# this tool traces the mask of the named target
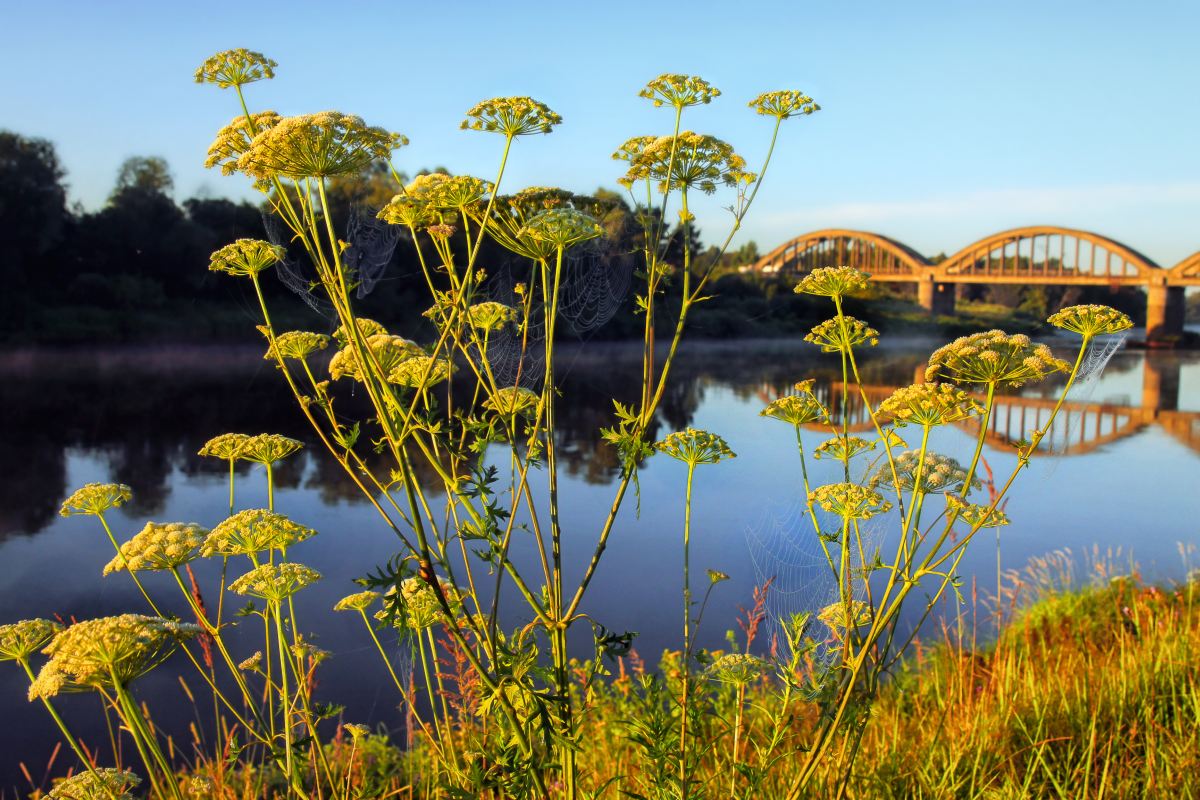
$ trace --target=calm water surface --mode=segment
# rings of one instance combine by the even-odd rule
[[[0,354],[0,466],[0,622],[38,616],[87,618],[144,608],[127,575],[100,576],[112,549],[93,518],[58,518],[59,503],[70,491],[88,481],[120,481],[133,487],[134,501],[109,517],[119,537],[129,538],[148,519],[216,524],[227,512],[225,464],[194,456],[204,441],[217,433],[273,431],[313,440],[278,376],[255,350],[175,349],[90,352],[41,351]],[[1002,561],[1007,570],[1057,548],[1118,550],[1150,579],[1177,579],[1185,569],[1178,548],[1200,542],[1200,355],[1118,352],[1100,378],[1075,392],[1051,450],[1020,477],[1007,509],[1015,524],[1003,533]],[[814,607],[827,593],[816,569],[818,552],[803,519],[794,440],[787,425],[758,417],[761,407],[803,377],[818,376],[820,391],[836,401],[840,389],[830,361],[799,342],[736,343],[687,348],[658,419],[656,437],[690,424],[723,434],[739,458],[697,471],[692,563],[695,575],[714,567],[733,577],[713,594],[699,644],[718,647],[755,585],[774,577],[771,607],[775,613]],[[329,611],[334,601],[357,588],[350,582],[395,554],[395,543],[333,462],[312,448],[279,469],[278,509],[322,533],[294,549],[294,557],[321,570],[325,579],[298,596],[297,616],[321,646],[335,653],[319,672],[321,698],[346,704],[345,720],[400,727],[397,699],[358,619]],[[584,609],[612,629],[639,631],[635,647],[650,659],[678,641],[683,467],[657,456],[641,472],[640,516],[633,496],[627,502]],[[617,471],[612,453],[596,443],[598,428],[611,423],[611,398],[633,399],[641,370],[633,348],[588,344],[562,357],[565,556],[577,579],[611,499]],[[58,739],[42,708],[25,702],[25,677],[9,663],[0,665],[0,787],[27,786],[17,765],[24,761],[39,778]],[[1011,447],[1047,412],[1054,385],[1033,387],[1002,403],[985,458],[1000,482],[1016,463]],[[864,363],[864,379],[879,396],[909,382],[935,343],[913,343],[877,349]],[[173,669],[161,669],[135,686],[162,720],[190,713]],[[82,695],[62,698],[63,713],[88,742],[101,743],[98,699]],[[967,580],[995,586],[995,546],[989,532],[968,553],[960,569]],[[263,472],[243,468],[238,487],[239,507],[266,505]],[[966,459],[974,432],[954,427],[937,433],[933,448]],[[150,590],[186,617],[174,585],[149,574]],[[836,466],[817,462],[815,483],[836,481]],[[196,565],[206,592],[216,592],[212,565]],[[235,657],[257,649],[249,638],[235,644]],[[510,625],[524,621],[511,602]],[[809,447],[827,437],[809,432]]]

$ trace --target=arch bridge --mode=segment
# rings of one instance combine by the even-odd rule
[[[799,236],[777,247],[749,268],[756,272],[800,277],[820,267],[847,265],[871,274],[874,281],[917,283],[919,303],[933,315],[953,314],[957,284],[1084,285],[1145,287],[1147,294],[1147,338],[1156,340],[1181,334],[1183,326],[1185,286],[1200,286],[1200,251],[1169,269],[1162,268],[1145,255],[1113,239],[1087,231],[1053,226],[1030,226],[997,233],[984,238],[935,263],[901,242],[875,233],[845,229],[825,229]]]

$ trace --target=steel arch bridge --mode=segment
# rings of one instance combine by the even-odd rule
[[[846,265],[868,272],[875,281],[917,283],[919,302],[932,314],[953,314],[955,294],[953,284],[1007,284],[1139,286],[1147,290],[1147,337],[1160,338],[1182,333],[1184,287],[1200,285],[1200,251],[1169,269],[1162,268],[1145,255],[1117,241],[1092,232],[1056,226],[1027,226],[990,235],[935,263],[898,241],[875,233],[846,229],[825,229],[801,235],[778,246],[749,268],[760,273],[801,277],[817,268]]]

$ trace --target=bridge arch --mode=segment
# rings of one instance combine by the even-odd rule
[[[797,237],[786,242],[759,259],[750,269],[758,273],[800,276],[818,268],[848,265],[871,274],[874,280],[910,282],[929,279],[933,268],[922,255],[902,243],[875,233],[845,229],[824,229]]]
[[[1168,271],[1168,283],[1177,286],[1195,286],[1200,285],[1200,250],[1180,262]]]
[[[1166,272],[1146,256],[1119,242],[1092,232],[1055,226],[1028,226],[993,234],[965,247],[936,266],[937,280],[958,283],[1013,283],[1119,285],[1144,285],[1149,281],[1166,277]]]

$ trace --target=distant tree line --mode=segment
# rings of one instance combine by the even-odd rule
[[[258,317],[257,305],[244,284],[207,271],[209,253],[239,237],[265,238],[263,208],[252,203],[219,198],[189,198],[176,203],[169,165],[159,157],[131,157],[122,164],[104,206],[92,212],[69,204],[64,170],[52,143],[0,130],[0,306],[0,342],[171,341],[249,340]],[[823,317],[819,305],[792,293],[789,280],[739,272],[760,257],[754,241],[722,254],[717,246],[705,246],[698,228],[689,229],[694,264],[715,264],[714,299],[697,307],[689,320],[697,336],[766,336],[801,333]],[[420,313],[431,304],[414,250],[404,235],[377,286],[362,302],[361,313],[381,319],[406,335],[421,337],[424,323]],[[1033,321],[1062,304],[1097,298],[1140,317],[1145,303],[1138,291],[1027,286],[964,286],[959,297],[1015,308]],[[329,193],[336,229],[345,231],[353,208],[376,210],[396,192],[395,179],[385,164],[360,175],[331,182]],[[278,325],[319,330],[327,323],[280,282],[269,280],[264,284]],[[621,219],[634,212],[620,194],[600,188],[594,198],[609,209],[610,253],[635,252],[644,245]],[[620,339],[641,334],[632,298],[625,298],[610,320],[585,334],[593,338]],[[682,265],[683,231],[675,226],[660,243],[670,264]],[[888,328],[890,305],[868,302],[858,311],[879,327]],[[507,253],[486,244],[479,263],[487,269],[506,263]],[[875,300],[906,300],[905,286],[880,290]],[[673,317],[676,287],[670,287],[661,308],[665,320]],[[903,314],[896,319],[912,325],[912,314]]]

